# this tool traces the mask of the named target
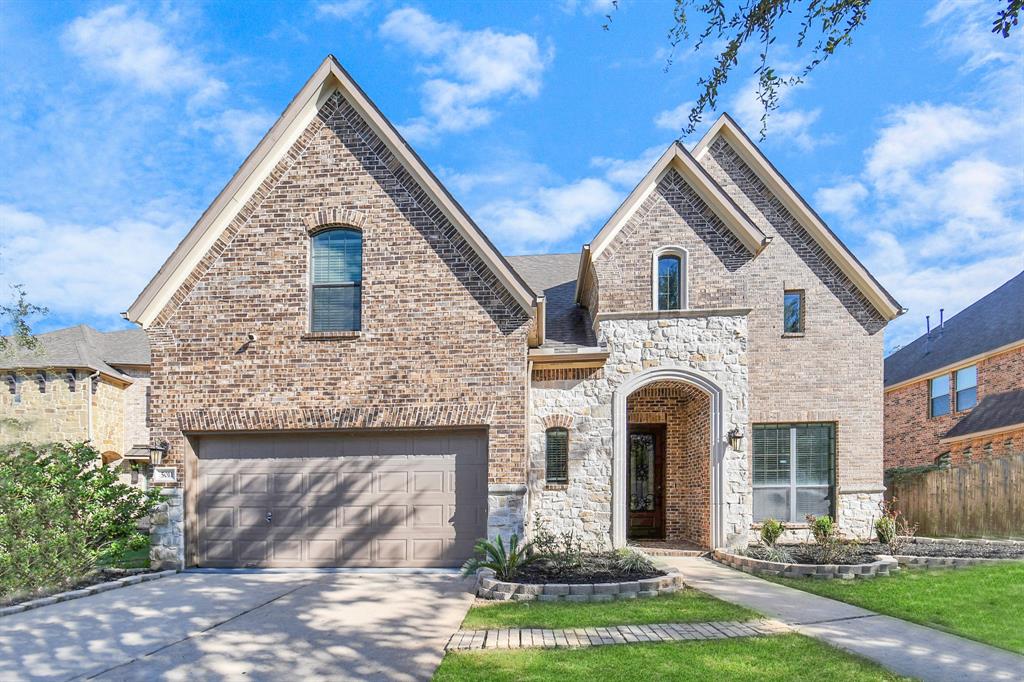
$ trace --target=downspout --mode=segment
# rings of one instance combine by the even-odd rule
[[[87,377],[85,394],[87,405],[87,439],[92,445],[93,436],[92,403],[92,393],[93,381],[100,376],[100,371],[96,371]]]

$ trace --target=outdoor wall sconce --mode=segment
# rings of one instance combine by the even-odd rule
[[[728,432],[727,436],[730,447],[734,450],[740,451],[742,446],[742,440],[744,436],[743,432],[736,428],[734,428]]]

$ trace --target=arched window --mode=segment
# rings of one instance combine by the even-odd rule
[[[311,331],[359,331],[361,323],[361,284],[362,236],[360,231],[352,228],[331,228],[312,235],[311,272],[312,295],[311,300]]]
[[[547,483],[563,484],[568,482],[568,430],[561,427],[553,427],[546,430],[546,468],[545,477]]]
[[[653,302],[656,310],[680,310],[687,307],[686,286],[686,250],[671,247],[655,252],[653,279],[654,283]]]

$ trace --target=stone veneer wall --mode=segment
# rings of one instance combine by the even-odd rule
[[[710,521],[711,507],[710,398],[697,387],[683,383],[666,381],[647,385],[633,393],[627,400],[627,420],[628,424],[665,425],[665,477],[663,495],[665,511],[665,536],[666,540],[685,541],[707,548],[711,543]]]
[[[184,511],[183,490],[179,488],[163,488],[161,492],[164,498],[150,518],[150,562],[152,568],[159,569],[182,568],[185,564]]]
[[[523,522],[511,518],[519,504],[504,487],[525,484],[527,340],[531,319],[351,105],[337,93],[326,100],[315,118],[244,206],[148,330],[151,346],[151,437],[169,443],[165,464],[179,467],[179,480],[185,481],[186,434],[219,431],[309,430],[488,427],[488,475],[496,507],[488,534],[509,533]],[[361,331],[347,334],[312,334],[308,320],[310,224],[352,224],[363,232]],[[257,339],[245,345],[249,332]]]
[[[642,320],[604,320],[599,323],[598,339],[611,353],[604,367],[597,370],[535,370],[531,390],[529,496],[530,522],[535,513],[555,531],[572,531],[592,545],[610,547],[613,444],[612,403],[616,388],[631,377],[654,367],[673,367],[696,371],[715,382],[723,391],[724,431],[747,428],[746,318],[742,315]],[[727,449],[724,465],[724,527],[727,544],[746,545],[751,516],[751,501],[746,454]],[[544,439],[545,421],[560,415],[572,416],[569,440],[569,482],[567,486],[547,487],[544,478]]]

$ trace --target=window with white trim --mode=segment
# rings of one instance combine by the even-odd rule
[[[682,310],[688,308],[687,293],[687,255],[686,250],[678,247],[665,247],[654,252],[652,280],[653,286],[652,297],[653,309],[660,311]]]
[[[835,425],[831,423],[807,423],[803,424],[754,424],[753,429],[753,520],[758,523],[770,518],[786,522],[803,522],[807,514],[818,516],[833,513],[835,467]]]
[[[356,228],[340,227],[319,231],[311,237],[311,284],[310,329],[314,332],[345,331],[358,331],[361,326],[361,289],[362,235]]]
[[[934,417],[947,415],[951,412],[950,389],[950,377],[948,374],[933,378],[929,382],[929,416]]]
[[[956,406],[956,411],[962,411],[973,408],[977,402],[977,366],[973,365],[968,367],[957,370],[955,374]]]

